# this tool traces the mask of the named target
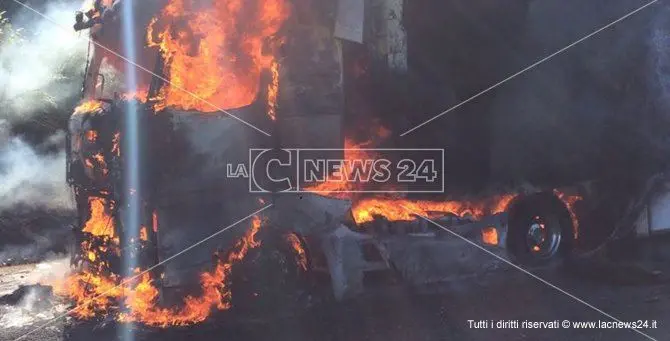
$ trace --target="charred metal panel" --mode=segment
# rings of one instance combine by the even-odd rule
[[[279,106],[276,123],[277,146],[283,148],[343,148],[342,120],[344,109],[344,98],[342,76],[342,49],[339,41],[333,37],[332,27],[326,23],[314,22],[307,25],[296,23],[288,28],[287,33],[288,39],[285,56],[282,60],[279,82]],[[323,157],[337,157],[332,151]]]
[[[366,27],[365,40],[370,43],[372,49],[380,60],[385,60],[389,69],[398,72],[403,72],[407,71],[407,35],[403,23],[403,0],[371,0],[369,13],[367,13],[368,26]]]
[[[281,194],[276,197],[274,201],[273,214],[272,221],[281,227],[297,231],[304,235],[319,234],[336,228],[342,221],[347,220],[350,213],[351,202],[347,200],[331,198],[315,194],[306,193],[301,195],[289,194]]]
[[[298,116],[290,117],[283,119],[279,119],[279,125],[282,148],[343,148],[342,131],[342,116],[338,114],[327,114],[329,115]]]
[[[213,190],[208,192],[181,193],[178,200],[172,200],[160,203],[156,210],[158,219],[159,262],[167,259],[229,226],[257,208],[227,200],[222,200],[220,191]],[[250,226],[250,220],[246,220],[190,250],[185,254],[166,263],[163,268],[163,287],[187,286],[199,282],[198,274],[211,269],[215,252],[229,249],[234,243]]]
[[[408,103],[405,108],[407,120],[398,130],[402,132],[430,119],[453,106],[526,66],[518,57],[517,51],[522,35],[527,14],[527,1],[507,1],[456,0],[446,1],[414,0],[405,2],[403,9],[403,24],[407,34],[408,72]],[[447,147],[445,167],[446,187],[453,191],[470,192],[484,190],[490,177],[491,119],[491,104],[494,93],[490,93],[456,109],[403,137],[405,143],[420,147]]]
[[[330,269],[331,281],[334,297],[339,300],[352,297],[362,293],[364,289],[364,279],[366,272],[389,270],[388,255],[384,247],[369,235],[351,231],[343,225],[339,225],[338,228],[324,236],[321,240],[321,247],[325,253],[328,265]],[[373,252],[377,254],[378,259],[372,260],[366,260],[363,253],[363,245],[367,245],[366,244],[374,248]]]
[[[156,160],[152,166],[159,178],[156,183],[153,201],[156,209],[158,224],[159,262],[164,260],[230,225],[261,207],[254,195],[249,192],[247,178],[234,179],[226,177],[226,164],[248,163],[248,150],[257,144],[262,135],[251,129],[243,129],[240,122],[230,117],[213,114],[167,110],[157,115],[167,115],[170,123],[164,127],[171,130],[163,132],[171,139],[154,147],[169,151],[163,158]],[[206,242],[164,265],[163,287],[181,286],[198,282],[198,273],[212,266],[212,257],[217,250],[227,250],[251,223],[248,219],[229,231]],[[248,118],[242,110],[233,113],[239,117]]]
[[[407,38],[405,30],[402,23],[403,13],[403,0],[385,0],[385,11],[387,32],[388,56],[388,61],[389,67],[393,70],[403,72],[407,71]]]
[[[359,43],[363,43],[364,12],[364,0],[338,0],[337,15],[335,25],[335,37],[346,40]]]
[[[343,88],[342,84],[341,47],[338,41],[334,39],[330,28],[320,24],[306,25],[295,24],[291,26],[287,33],[288,39],[285,55],[281,62],[279,97],[279,106],[278,123],[281,127],[282,120],[295,117],[313,117],[323,115],[341,115],[344,107]],[[340,141],[331,141],[335,144]]]

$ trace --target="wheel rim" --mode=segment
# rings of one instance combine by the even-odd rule
[[[526,237],[526,245],[532,256],[536,258],[544,259],[552,257],[556,254],[559,248],[561,240],[561,233],[560,226],[554,222],[535,215],[528,225]]]

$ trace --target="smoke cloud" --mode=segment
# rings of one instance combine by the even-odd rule
[[[86,40],[78,38],[74,31],[68,31],[56,26],[71,27],[74,13],[82,4],[78,1],[51,2],[43,8],[44,14],[55,21],[55,23],[39,17],[36,13],[22,9],[8,20],[16,34],[13,40],[7,38],[0,40],[0,102],[2,106],[0,117],[13,121],[44,111],[48,111],[62,107],[76,98],[81,87],[85,63],[87,44]]]
[[[5,129],[3,134],[2,122],[0,120],[0,181],[3,185],[0,189],[0,212],[16,205],[57,209],[68,209],[72,207],[72,203],[65,179],[65,155],[62,149],[56,153],[40,154],[32,147],[17,137],[9,137]],[[64,132],[58,132],[50,137],[41,147],[45,149],[56,146],[62,147],[64,143]]]
[[[33,208],[60,209],[72,209],[72,202],[65,180],[64,123],[80,93],[86,58],[87,42],[72,31],[67,31],[55,26],[71,27],[75,11],[81,8],[81,1],[52,1],[36,8],[56,23],[47,20],[28,10],[20,8],[8,20],[9,25],[3,25],[0,35],[0,184],[0,213],[18,206]]]

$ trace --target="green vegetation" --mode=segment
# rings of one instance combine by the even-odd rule
[[[15,43],[21,41],[22,37],[21,36],[21,29],[15,29],[11,24],[8,17],[5,16],[6,12],[2,11],[0,14],[0,44],[9,43]]]

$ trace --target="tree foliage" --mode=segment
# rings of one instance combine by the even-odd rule
[[[0,44],[9,43],[16,43],[20,42],[22,38],[21,35],[21,29],[14,28],[11,23],[9,19],[6,15],[5,10],[0,13]]]

